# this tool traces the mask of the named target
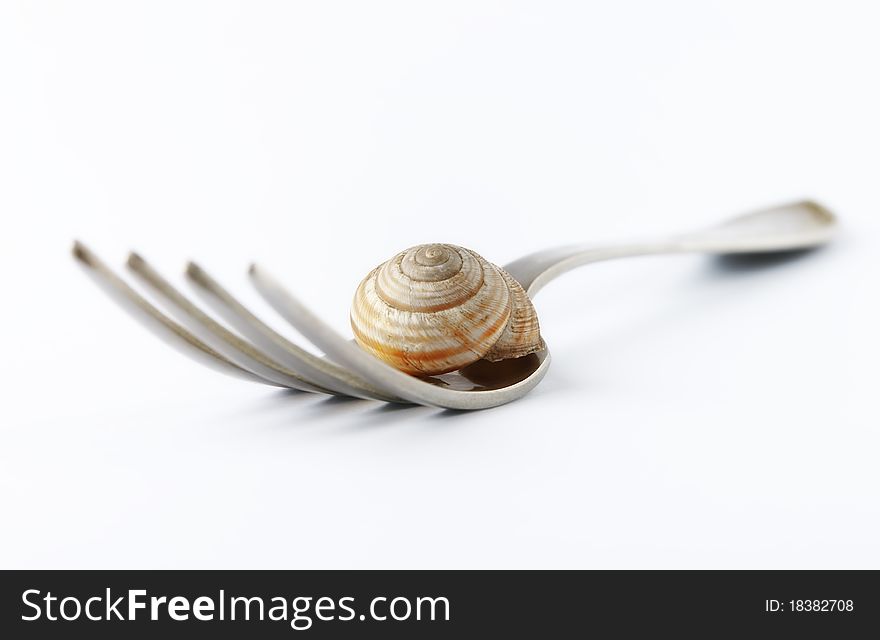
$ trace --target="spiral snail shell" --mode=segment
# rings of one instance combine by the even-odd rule
[[[351,324],[357,344],[372,355],[409,374],[427,376],[451,372],[483,359],[495,361],[524,356],[544,349],[536,313],[530,299],[520,284],[501,268],[489,262],[473,251],[451,244],[428,244],[413,247],[396,255],[373,270],[361,282],[355,294],[351,311]]]

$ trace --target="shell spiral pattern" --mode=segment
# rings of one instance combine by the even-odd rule
[[[457,370],[480,359],[499,360],[527,355],[544,348],[534,307],[522,287],[508,274],[473,251],[450,244],[429,244],[414,247],[400,253],[370,272],[357,289],[351,311],[351,325],[357,342],[365,350],[402,371],[415,375],[436,375]]]

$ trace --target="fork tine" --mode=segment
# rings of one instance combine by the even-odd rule
[[[315,385],[311,384],[292,371],[279,364],[261,352],[252,345],[224,327],[202,311],[168,282],[141,257],[135,253],[130,253],[127,266],[164,300],[169,303],[172,314],[205,342],[240,367],[256,375],[280,385],[304,391],[323,393],[334,393]]]
[[[403,402],[401,399],[382,393],[345,369],[325,359],[320,358],[304,350],[268,326],[243,305],[204,270],[193,262],[187,264],[186,275],[206,301],[230,325],[272,358],[314,385],[328,389],[344,395],[390,402]]]
[[[469,410],[489,408],[510,402],[520,397],[536,386],[546,372],[549,365],[549,354],[532,375],[522,381],[500,389],[474,392],[445,389],[408,375],[375,358],[344,338],[298,301],[272,277],[253,264],[250,270],[251,281],[269,304],[301,333],[341,366],[347,367],[384,392],[418,404],[458,410]]]
[[[107,266],[90,250],[82,242],[76,241],[72,251],[73,255],[86,270],[91,279],[115,302],[150,331],[172,347],[202,364],[224,374],[254,382],[280,386],[255,375],[233,363],[165,315],[139,294]]]

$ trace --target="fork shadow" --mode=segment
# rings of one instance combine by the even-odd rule
[[[575,360],[587,361],[600,352],[610,352],[624,345],[630,347],[641,337],[646,337],[658,331],[678,331],[682,318],[690,318],[696,313],[711,313],[718,309],[719,304],[727,305],[732,298],[724,293],[744,279],[766,280],[769,287],[775,279],[787,277],[789,271],[810,260],[827,258],[837,253],[840,242],[830,245],[807,249],[759,253],[726,254],[701,258],[703,263],[681,281],[668,283],[671,293],[667,298],[668,303],[661,306],[645,307],[645,312],[624,318],[613,324],[611,330],[599,333],[587,331],[589,336],[567,347]]]
[[[402,422],[410,421],[415,417],[432,417],[438,413],[436,408],[419,405],[390,403],[380,404],[371,403],[369,408],[357,416],[355,421],[347,423],[333,433],[356,433],[368,430],[374,430],[380,427],[390,427]]]
[[[313,401],[317,395],[293,389],[277,389],[263,394],[253,401],[249,401],[244,407],[234,411],[230,411],[226,415],[233,417],[243,414],[250,416],[268,414],[285,409],[301,406]]]
[[[376,401],[344,396],[329,396],[293,390],[281,390],[265,396],[257,406],[248,408],[249,415],[262,415],[266,420],[260,422],[264,425],[270,424],[280,428],[301,427],[337,422],[343,432],[362,431],[366,428],[389,426],[404,420],[409,420],[416,414],[423,415],[438,411],[434,408],[417,405],[390,403],[380,403]],[[341,431],[334,428],[334,433]]]
[[[828,246],[777,252],[724,254],[711,257],[708,262],[711,276],[729,276],[734,277],[754,272],[771,270],[802,261],[809,257],[830,251]]]
[[[297,417],[316,415],[322,417],[332,418],[338,416],[349,414],[353,412],[360,411],[372,404],[372,402],[364,399],[337,395],[324,396],[317,394],[311,394],[315,400],[297,411]]]
[[[327,395],[307,392],[291,389],[280,389],[265,394],[254,402],[250,402],[243,408],[227,413],[227,416],[234,417],[244,415],[261,420],[271,420],[273,416],[279,415],[284,416],[284,425],[290,425],[298,421],[289,419],[292,416],[298,419],[308,415],[310,420],[316,417],[332,417],[347,414],[373,404],[369,401],[345,396]]]

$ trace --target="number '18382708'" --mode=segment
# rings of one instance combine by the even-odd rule
[[[794,599],[787,601],[782,601],[773,599],[765,600],[765,611],[770,612],[782,612],[786,611],[797,612],[852,612],[854,609],[854,603],[852,599]]]

